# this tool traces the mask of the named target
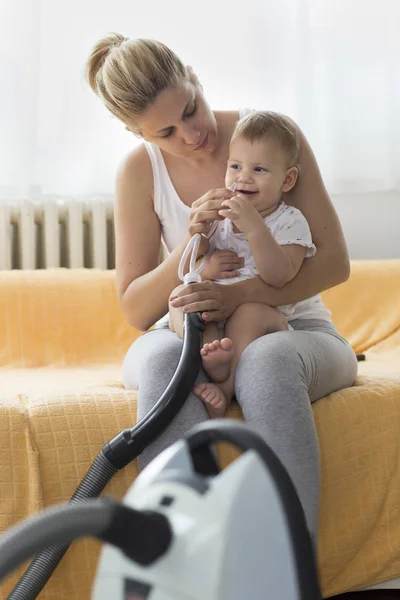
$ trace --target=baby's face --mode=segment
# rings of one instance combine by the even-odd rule
[[[274,211],[281,197],[283,184],[286,178],[287,166],[286,157],[278,142],[273,139],[264,139],[254,142],[250,142],[241,137],[238,137],[231,142],[225,181],[225,186],[229,187],[235,183],[235,191],[246,196],[261,214]]]

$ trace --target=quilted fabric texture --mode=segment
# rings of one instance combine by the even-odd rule
[[[125,428],[134,425],[136,417],[136,393],[123,390],[120,368],[125,351],[139,333],[127,326],[118,306],[115,289],[115,272],[59,269],[44,271],[16,271],[0,273],[0,530],[4,531],[13,524],[47,506],[68,500],[104,443]],[[400,430],[400,261],[353,262],[352,276],[348,282],[324,294],[324,300],[331,309],[336,326],[351,342],[357,352],[366,352],[367,360],[360,364],[360,375],[355,386],[321,399],[313,407],[321,448],[322,487],[319,550],[321,582],[326,596],[368,586],[400,575],[400,489],[399,483]],[[100,546],[95,541],[85,540],[74,543],[39,598],[43,600],[88,600]],[[121,499],[138,471],[134,462],[115,476],[104,493]],[[0,586],[0,597],[5,598],[21,574],[21,569]],[[221,449],[222,464],[226,464],[236,456],[231,447]],[[229,411],[229,417],[242,418],[239,407],[235,403]]]

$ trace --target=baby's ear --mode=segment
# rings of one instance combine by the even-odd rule
[[[282,187],[282,192],[288,192],[293,188],[296,183],[298,176],[299,171],[297,167],[290,167],[286,172],[285,178]]]

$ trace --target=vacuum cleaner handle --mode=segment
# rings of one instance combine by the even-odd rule
[[[213,464],[210,460],[213,455],[212,445],[218,442],[228,442],[244,451],[252,450],[256,452],[264,463],[268,473],[272,476],[280,496],[287,521],[288,532],[291,537],[301,600],[322,600],[312,540],[307,526],[304,512],[292,481],[283,464],[261,436],[242,422],[233,420],[222,419],[204,422],[193,428],[184,438],[188,446],[195,471],[205,476],[216,476],[220,469],[204,469],[204,464]]]

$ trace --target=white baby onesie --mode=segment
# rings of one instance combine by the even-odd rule
[[[297,244],[303,246],[307,249],[305,258],[312,257],[316,252],[316,248],[312,241],[311,232],[307,221],[301,212],[296,208],[281,202],[275,212],[265,218],[265,222],[277,242],[281,245]],[[259,275],[247,238],[246,234],[233,232],[232,220],[227,219],[218,222],[218,226],[210,237],[210,253],[215,249],[229,249],[233,251],[239,256],[244,258],[244,266],[240,270],[240,276],[228,279],[216,279],[219,284],[229,284],[255,277]],[[312,319],[316,318],[331,321],[331,312],[324,306],[319,294],[308,299],[294,304],[277,307],[288,319],[288,321],[300,318],[305,319]]]

